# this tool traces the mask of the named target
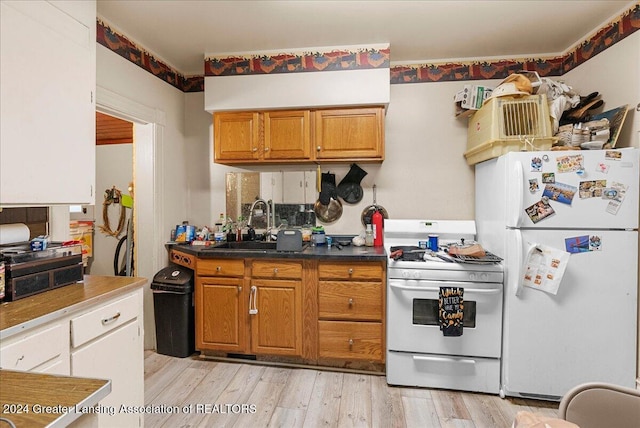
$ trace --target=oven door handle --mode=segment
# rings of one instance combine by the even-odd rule
[[[461,358],[461,359],[456,358],[456,359],[440,357],[424,356],[420,356],[414,355],[413,360],[419,361],[442,362],[451,362],[467,364],[476,364],[476,360],[472,359],[465,359]]]
[[[425,287],[398,285],[400,284],[390,283],[390,287],[397,289],[411,291],[428,291],[439,292],[440,288],[438,287]],[[462,287],[466,291],[464,292],[483,294],[499,294],[502,290],[499,288],[484,289],[470,288],[466,288]]]

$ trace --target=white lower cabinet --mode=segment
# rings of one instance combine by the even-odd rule
[[[63,375],[69,375],[69,333],[68,322],[53,322],[42,327],[25,332],[2,343],[0,350],[0,367],[7,370],[26,371]]]
[[[112,392],[99,403],[98,412],[99,427],[129,428],[143,426],[143,415],[137,412],[144,404],[144,370],[142,288],[76,311],[69,311],[59,318],[42,325],[3,339],[0,345],[0,369],[27,371],[111,380]]]
[[[112,379],[112,392],[100,404],[110,411],[113,410],[113,415],[106,413],[99,414],[99,427],[135,427],[142,426],[142,418],[141,414],[124,410],[122,408],[140,407],[144,405],[144,389],[140,387],[144,376],[143,360],[140,356],[142,349],[142,341],[137,320],[124,325],[76,350],[71,351],[71,372],[72,376]]]

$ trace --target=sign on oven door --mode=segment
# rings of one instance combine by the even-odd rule
[[[495,357],[500,357],[502,322],[502,283],[486,283],[389,279],[387,337],[389,349],[395,351],[468,356]],[[439,327],[438,308],[438,298],[440,287],[462,287],[464,291],[464,310],[463,335],[456,337],[445,337]]]

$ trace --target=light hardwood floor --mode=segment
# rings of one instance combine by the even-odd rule
[[[385,376],[318,370],[303,368],[287,368],[260,364],[205,360],[196,356],[185,358],[175,358],[147,351],[145,355],[145,405],[157,406],[158,412],[145,414],[145,427],[286,427],[373,427],[377,428],[406,427],[472,427],[481,428],[510,427],[519,410],[531,411],[546,416],[557,417],[558,403],[508,398],[502,399],[496,395],[450,391],[446,390],[387,386]]]

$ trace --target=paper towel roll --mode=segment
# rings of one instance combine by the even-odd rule
[[[27,225],[23,223],[14,223],[10,224],[4,224],[0,225],[0,245],[9,244],[28,241],[30,236],[30,231]]]

